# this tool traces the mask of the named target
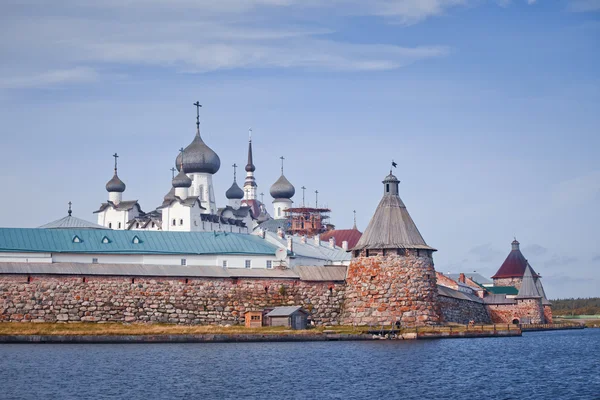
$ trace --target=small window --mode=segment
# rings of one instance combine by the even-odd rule
[[[390,183],[386,184],[386,192],[389,192],[389,184]]]
[[[227,268],[228,262],[227,264],[227,260],[223,260],[222,264],[223,268]]]
[[[173,219],[172,222],[172,226],[175,226],[176,224],[176,219]]]
[[[181,259],[181,264],[182,266],[186,266],[187,264],[187,260],[184,258]]]
[[[108,226],[111,230],[112,228],[112,224],[113,223],[109,222]]]
[[[111,242],[109,238],[105,236],[104,236],[101,241],[103,244],[107,244]]]
[[[76,235],[75,235],[72,240],[73,243],[80,243],[83,241]]]
[[[155,222],[152,222],[151,225],[153,229],[155,226]]]
[[[133,237],[132,242],[132,243],[137,244],[141,243],[141,241],[137,235]]]
[[[121,229],[121,222],[118,223],[118,228]]]
[[[97,264],[98,262],[98,258],[92,258],[92,262],[93,264]]]
[[[271,260],[267,260],[266,263],[266,267],[267,269],[271,269],[272,267],[272,262]]]
[[[183,219],[180,219],[179,221],[179,225],[183,225]]]
[[[245,260],[245,268],[251,268],[251,260]]]

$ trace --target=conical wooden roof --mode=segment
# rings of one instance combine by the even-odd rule
[[[531,266],[527,263],[520,288],[518,293],[517,298],[538,298],[542,297],[539,292],[534,279],[534,275]]]
[[[437,250],[427,245],[398,194],[397,187],[398,181],[391,173],[384,181],[384,185],[388,183],[396,185],[390,189],[386,189],[383,197],[365,231],[356,245],[352,250],[373,249],[389,249],[396,248],[407,249],[426,249],[435,251]]]

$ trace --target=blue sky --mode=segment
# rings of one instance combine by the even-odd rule
[[[382,194],[381,179],[387,174],[391,158],[397,161],[402,198],[429,245],[439,249],[435,256],[436,268],[441,272],[476,271],[490,277],[508,254],[514,234],[531,264],[542,276],[549,297],[600,296],[600,158],[600,0],[483,1],[455,0],[356,1],[230,0],[216,2],[183,0],[75,1],[7,0],[0,4],[0,89],[0,182],[6,194],[0,198],[0,226],[35,227],[65,215],[67,201],[73,201],[75,216],[94,221],[93,212],[107,197],[104,186],[112,174],[112,152],[120,153],[120,176],[127,184],[125,199],[138,199],[146,212],[159,205],[170,186],[170,171],[179,148],[191,142],[195,128],[194,100],[202,102],[202,137],[221,156],[222,168],[214,177],[219,204],[232,180],[232,164],[244,165],[248,127],[253,129],[257,183],[265,195],[279,173],[279,156],[286,156],[286,175],[297,188],[296,202],[301,201],[300,186],[308,187],[307,199],[314,203],[314,189],[320,190],[319,200],[332,208],[332,221],[340,228],[352,226],[352,210],[356,208],[359,229],[365,228]]]

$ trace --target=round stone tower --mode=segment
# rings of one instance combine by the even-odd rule
[[[346,294],[342,323],[346,325],[370,325],[393,324],[400,321],[403,326],[432,325],[441,323],[436,280],[432,254],[436,250],[426,244],[398,194],[399,181],[391,172],[384,180],[384,194],[368,226],[355,247],[351,249],[353,258],[348,268]]]

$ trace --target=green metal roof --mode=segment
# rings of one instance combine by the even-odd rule
[[[518,289],[514,287],[510,286],[503,287],[499,286],[492,286],[490,287],[484,287],[484,289],[493,294],[518,295]]]
[[[216,232],[171,232],[149,231],[71,229],[6,228],[0,228],[0,252],[33,252],[66,253],[125,254],[251,254],[274,255],[277,247],[256,235]]]

